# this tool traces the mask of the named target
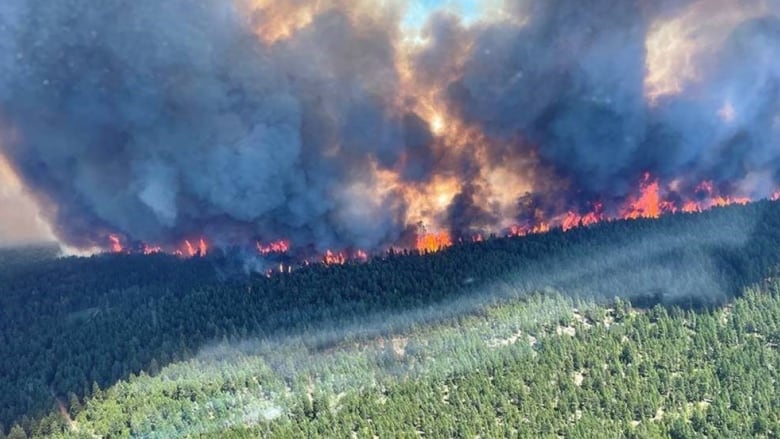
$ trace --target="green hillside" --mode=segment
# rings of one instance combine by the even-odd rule
[[[245,261],[229,254],[185,260],[163,255],[123,255],[58,259],[17,251],[0,253],[0,418],[9,437],[200,437],[314,437],[548,437],[699,437],[771,436],[780,430],[777,406],[779,289],[771,279],[780,260],[780,204],[761,202],[653,220],[619,221],[571,231],[519,238],[495,238],[428,255],[388,254],[369,263],[340,266],[313,266],[271,277],[244,274]]]

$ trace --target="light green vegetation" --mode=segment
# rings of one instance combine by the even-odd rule
[[[635,310],[622,300],[608,308],[573,301],[556,294],[537,295],[403,333],[311,351],[295,340],[226,342],[204,349],[195,359],[164,368],[159,374],[134,376],[94,395],[76,415],[76,429],[64,437],[313,437],[622,437],[771,437],[780,430],[778,377],[780,365],[780,286],[776,283],[762,291],[750,291],[729,305],[708,311],[685,311],[657,306],[649,310]]]

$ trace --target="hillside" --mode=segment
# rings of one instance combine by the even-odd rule
[[[769,279],[780,260],[780,204],[766,201],[694,214],[669,215],[658,220],[617,221],[569,231],[464,244],[433,254],[388,254],[369,263],[310,267],[270,277],[244,274],[241,261],[226,255],[184,260],[164,255],[117,255],[58,259],[39,257],[25,264],[23,254],[4,252],[0,282],[0,420],[12,434],[120,437],[223,436],[228,429],[235,437],[280,436],[384,437],[420,433],[426,436],[489,437],[506,434],[587,436],[598,430],[606,437],[629,431],[636,435],[755,434],[778,431],[776,408],[778,289]],[[751,284],[760,288],[736,299]]]

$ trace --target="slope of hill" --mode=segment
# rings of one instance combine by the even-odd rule
[[[181,260],[166,255],[49,259],[3,265],[0,278],[0,422],[33,436],[169,437],[180,435],[251,435],[389,436],[420,433],[430,436],[583,434],[597,429],[612,437],[615,433],[689,435],[713,427],[739,435],[780,431],[771,409],[776,403],[778,290],[765,281],[780,261],[780,204],[761,202],[695,214],[674,215],[656,220],[619,221],[571,231],[466,244],[431,255],[391,254],[366,264],[308,268],[272,277],[224,274],[240,270],[228,256]],[[757,282],[766,288],[735,300],[733,296]]]
[[[750,291],[728,307],[696,312],[658,306],[642,312],[630,308],[624,302],[608,308],[573,302],[560,296],[535,296],[445,323],[325,349],[308,350],[298,338],[247,343],[225,341],[204,349],[196,358],[124,380],[104,391],[97,391],[84,406],[71,407],[76,422],[64,437],[228,437],[245,438],[268,437],[573,437],[774,437],[780,430],[778,383],[780,379],[780,284],[773,284],[767,291]]]

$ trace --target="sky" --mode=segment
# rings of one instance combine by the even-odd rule
[[[406,28],[420,28],[424,25],[427,18],[432,12],[441,9],[448,9],[456,12],[466,20],[472,19],[478,16],[487,2],[476,0],[420,0],[411,2],[403,24]]]

